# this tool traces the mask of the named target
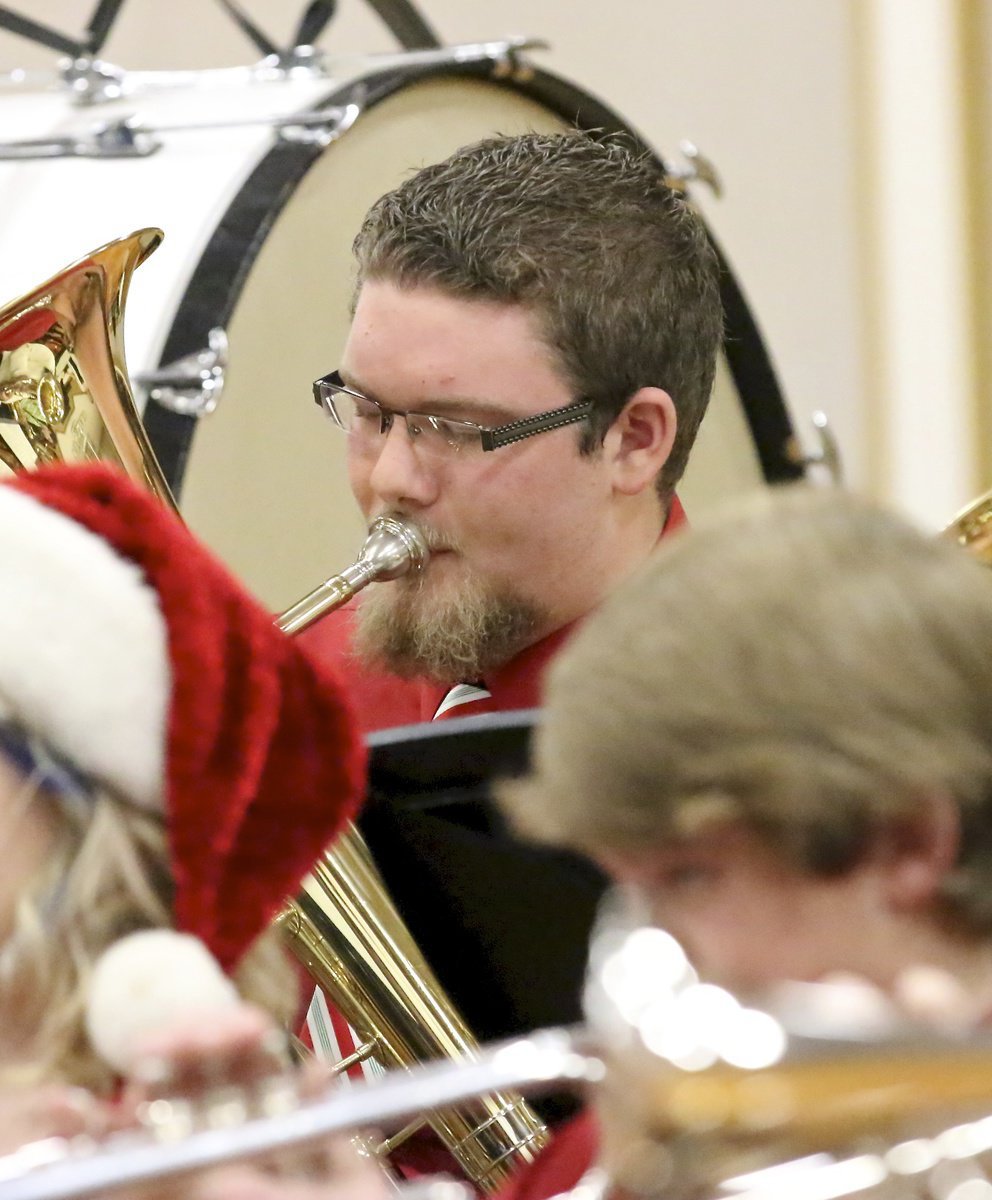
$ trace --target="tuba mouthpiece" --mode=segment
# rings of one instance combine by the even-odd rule
[[[408,572],[422,570],[430,556],[425,536],[415,525],[400,517],[381,516],[374,519],[356,562],[328,579],[275,619],[277,626],[289,635],[299,633],[320,617],[344,604],[371,582],[393,580]]]
[[[411,571],[422,570],[429,558],[429,550],[425,537],[419,528],[403,518],[391,516],[379,516],[374,519],[359,555],[359,563],[369,563],[375,570],[374,579],[378,581],[391,581]]]

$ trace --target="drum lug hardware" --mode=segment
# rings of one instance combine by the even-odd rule
[[[95,127],[92,134],[95,149],[90,156],[112,158],[145,157],[160,149],[161,145],[141,124],[137,117],[131,116],[115,121],[102,124]]]
[[[525,83],[534,75],[534,68],[521,56],[528,50],[551,50],[551,43],[544,41],[539,37],[507,37],[498,42],[470,42],[461,46],[447,46],[439,50],[425,50],[409,54],[408,59],[426,62],[429,58],[438,62],[492,62],[493,79],[511,79],[518,83]]]
[[[98,124],[82,135],[0,142],[0,161],[70,158],[133,158],[148,157],[162,146],[133,116],[113,122]]]
[[[717,198],[723,197],[722,181],[713,162],[700,151],[694,142],[684,139],[679,142],[679,150],[684,160],[684,166],[673,166],[667,163],[666,182],[672,187],[685,191],[685,185],[695,182],[706,184]]]
[[[298,45],[291,49],[267,55],[258,63],[254,73],[263,78],[277,76],[297,79],[306,78],[330,78],[326,54],[312,45]]]
[[[353,125],[362,112],[364,95],[354,95],[350,103],[315,112],[302,113],[271,122],[278,126],[278,136],[281,140],[296,144],[327,146],[334,142]]]
[[[74,103],[83,106],[99,104],[120,99],[124,93],[125,72],[120,68],[99,59],[84,56],[62,59],[59,65],[61,79],[72,94]]]
[[[200,417],[208,415],[215,410],[222,396],[228,362],[228,338],[224,328],[216,327],[208,332],[208,346],[158,368],[135,377],[135,383],[145,391],[146,396],[168,410],[186,416]]]
[[[486,48],[493,64],[492,75],[494,79],[508,79],[518,83],[527,83],[533,76],[534,70],[531,64],[521,57],[521,52],[532,49],[543,50],[551,48],[549,43],[539,39],[522,39],[518,38],[499,43],[487,44]]]
[[[822,467],[833,486],[842,486],[844,474],[840,448],[827,416],[823,411],[817,410],[812,415],[811,419],[819,447],[806,454],[795,438],[791,438],[787,450],[787,456],[792,462],[805,468],[814,467]]]
[[[458,44],[435,49],[412,50],[399,55],[382,55],[376,60],[384,66],[393,66],[412,72],[463,65],[491,63],[493,78],[526,82],[533,74],[533,69],[523,56],[528,51],[549,49],[551,44],[542,39],[520,36],[513,36],[494,41]]]

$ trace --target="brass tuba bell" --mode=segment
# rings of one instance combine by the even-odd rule
[[[175,509],[176,504],[154,454],[134,404],[124,364],[122,329],[123,311],[133,271],[157,248],[163,237],[162,231],[151,227],[105,245],[0,311],[0,459],[12,472],[58,461],[75,462],[97,460],[113,462]]]
[[[51,462],[112,461],[176,510],[176,503],[151,447],[133,399],[124,360],[122,327],[124,308],[132,273],[163,240],[160,229],[145,229],[105,245],[0,311],[0,462],[14,472]],[[431,972],[393,906],[358,830],[352,825],[325,855],[281,919],[289,946],[308,966],[335,1004],[365,1039],[365,1052],[390,1067],[405,1067],[434,1058],[473,1058],[478,1047]],[[517,1160],[529,1160],[545,1141],[544,1125],[518,1095],[501,1093],[431,1117],[431,1124],[473,1182],[485,1190],[494,1190]],[[427,549],[417,529],[389,518],[375,522],[357,562],[315,589],[276,620],[284,631],[294,634],[374,580],[394,578],[426,561]]]

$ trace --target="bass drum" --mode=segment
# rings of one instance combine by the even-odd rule
[[[558,77],[530,69],[499,80],[500,60],[424,65],[425,56],[413,54],[329,91],[309,108],[341,108],[350,115],[347,130],[326,146],[307,140],[278,140],[249,172],[207,238],[163,340],[160,361],[165,364],[206,347],[211,328],[227,328],[231,363],[223,398],[215,413],[196,420],[148,403],[144,421],[188,522],[275,611],[283,609],[354,557],[365,530],[348,489],[342,444],[311,400],[311,381],[337,364],[347,330],[353,278],[350,244],[370,203],[418,167],[443,158],[458,147],[494,133],[561,130],[575,125],[641,141],[601,103]],[[762,483],[798,477],[791,426],[764,348],[731,273],[724,271],[727,348],[721,359],[716,390],[680,494],[691,514]]]

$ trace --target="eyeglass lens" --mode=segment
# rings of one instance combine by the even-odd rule
[[[404,420],[410,437],[421,449],[433,453],[447,453],[482,445],[477,430],[442,418],[420,413],[385,413],[372,401],[341,391],[325,392],[338,423],[360,447],[372,447],[396,420]]]

